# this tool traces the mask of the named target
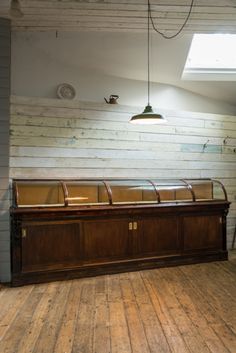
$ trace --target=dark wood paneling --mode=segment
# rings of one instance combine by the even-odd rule
[[[81,262],[81,246],[80,227],[80,223],[52,224],[43,222],[39,224],[22,226],[22,272],[50,269],[57,269],[74,266]]]
[[[128,228],[129,224],[128,220],[105,220],[99,221],[84,222],[83,226],[84,246],[84,257],[85,261],[90,262],[105,260],[111,261],[118,258],[127,258],[129,255],[129,244],[130,234]]]
[[[69,207],[25,209],[12,209],[12,284],[16,285],[60,279],[71,278],[166,266],[172,266],[180,264],[227,259],[227,252],[224,247],[226,235],[225,231],[226,227],[225,218],[230,204],[226,201],[183,204],[175,204],[140,206],[108,206],[93,208]],[[26,237],[22,236],[22,229],[26,229]]]
[[[184,249],[184,250],[215,249],[220,249],[222,246],[222,215],[206,215],[208,216],[201,215],[191,216],[184,217],[183,222]]]
[[[178,218],[174,216],[170,217],[160,217],[142,220],[136,223],[138,228],[136,232],[135,230],[136,236],[137,250],[137,254],[142,254],[142,256],[149,255],[168,254],[179,253],[180,249],[179,241],[178,236]]]

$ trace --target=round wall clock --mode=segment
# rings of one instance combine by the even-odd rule
[[[58,85],[57,90],[57,94],[58,98],[63,99],[74,99],[76,95],[76,93],[75,89],[72,85],[65,83],[61,83],[63,84]]]

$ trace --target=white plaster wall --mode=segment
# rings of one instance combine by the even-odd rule
[[[88,101],[103,102],[103,97],[112,94],[118,94],[120,97],[119,104],[144,106],[147,102],[146,94],[147,90],[146,80],[147,72],[146,67],[147,59],[145,43],[147,38],[142,34],[108,33],[70,33],[66,32],[48,33],[13,33],[12,40],[12,94],[24,96],[56,98],[56,88],[58,84],[65,82],[72,84],[77,90],[77,99]],[[186,35],[175,39],[169,47],[168,41],[152,38],[151,68],[151,79],[157,83],[152,83],[152,95],[151,99],[152,105],[164,109],[183,110],[236,115],[236,106],[229,104],[224,96],[224,92],[222,88],[222,101],[211,98],[211,90],[209,83],[203,84],[198,82],[194,85],[189,82],[184,82],[180,80],[184,63],[192,37]],[[193,92],[194,88],[198,88],[202,84],[201,95]],[[176,86],[186,87],[185,89]]]

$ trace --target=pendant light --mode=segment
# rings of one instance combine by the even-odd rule
[[[22,10],[21,11],[21,6],[19,0],[11,0],[9,13],[12,18],[22,18],[24,16]]]
[[[147,124],[145,125],[152,124],[156,124],[165,123],[166,121],[163,117],[162,115],[153,112],[152,107],[150,104],[150,4],[149,0],[148,1],[148,30],[147,34],[148,36],[147,47],[148,51],[147,55],[148,61],[148,68],[147,66],[148,72],[148,80],[147,84],[148,88],[148,101],[147,105],[144,110],[141,114],[135,115],[131,118],[130,123],[135,124]]]

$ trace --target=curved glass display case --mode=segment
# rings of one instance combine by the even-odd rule
[[[80,179],[31,180],[16,179],[13,182],[13,205],[10,210],[11,218],[11,248],[12,282],[14,286],[60,279],[64,279],[166,266],[227,259],[226,238],[226,217],[230,204],[224,187],[219,181],[210,179]]]
[[[156,179],[152,180],[140,179],[127,179],[69,180],[22,180],[18,179],[13,181],[14,207],[48,207],[87,206],[126,205],[153,204],[212,201],[215,200],[227,200],[227,195],[224,186],[218,180],[206,179]]]

